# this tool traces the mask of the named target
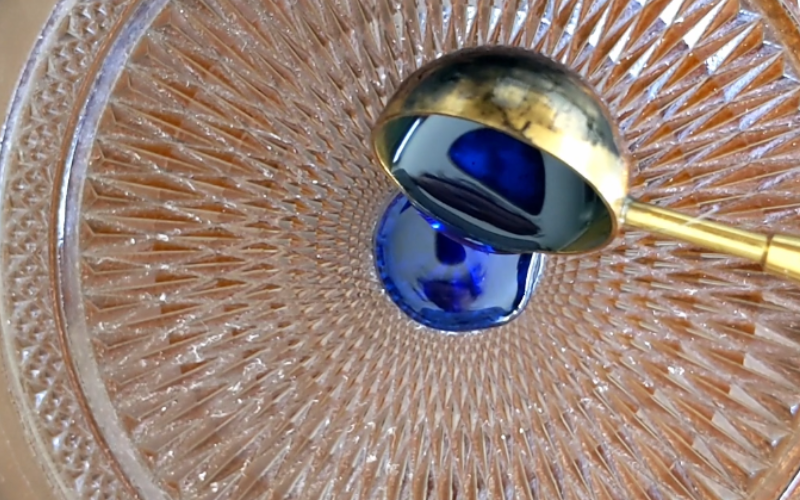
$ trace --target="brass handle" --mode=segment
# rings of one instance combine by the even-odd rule
[[[735,228],[722,224],[692,217],[683,214],[628,198],[622,212],[622,221],[625,225],[691,243],[716,252],[745,258],[761,264],[764,270],[772,274],[800,282],[800,238],[783,235],[765,235]]]

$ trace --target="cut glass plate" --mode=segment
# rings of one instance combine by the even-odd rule
[[[25,445],[10,448],[6,476],[17,461],[30,487],[55,499],[347,499],[648,499],[773,500],[789,496],[800,461],[800,287],[761,273],[756,265],[629,230],[610,247],[588,256],[547,258],[527,309],[505,327],[449,335],[420,325],[404,314],[384,291],[373,260],[375,230],[384,208],[396,192],[369,150],[370,127],[396,86],[417,67],[460,46],[516,44],[541,52],[575,69],[602,97],[633,160],[633,196],[750,229],[800,234],[800,83],[797,78],[800,10],[796,2],[715,0],[490,0],[472,1],[322,0],[71,0],[57,6],[25,69],[2,138],[2,263],[0,267],[3,367],[10,393],[3,402],[4,428],[22,428]]]

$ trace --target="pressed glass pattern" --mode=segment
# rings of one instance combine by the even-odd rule
[[[800,462],[800,289],[740,261],[631,231],[597,255],[548,258],[539,285],[522,315],[507,325],[472,335],[444,335],[414,323],[385,295],[373,261],[374,230],[393,188],[369,152],[370,127],[393,88],[423,62],[459,47],[499,43],[525,46],[549,55],[578,71],[603,98],[634,161],[633,196],[744,227],[800,234],[798,151],[800,88],[786,40],[797,40],[794,4],[743,4],[732,0],[330,1],[187,0],[131,2],[73,1],[59,7],[32,58],[3,137],[2,286],[3,339],[10,380],[32,446],[54,484],[54,498],[234,499],[309,498],[775,499],[784,492]]]

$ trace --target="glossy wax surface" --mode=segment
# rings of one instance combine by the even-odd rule
[[[515,317],[525,306],[535,285],[542,257],[538,255],[497,254],[480,249],[449,237],[440,223],[427,218],[412,206],[405,196],[399,195],[389,205],[380,223],[376,238],[376,260],[379,274],[391,299],[414,320],[427,326],[444,331],[468,331],[502,325]]]
[[[392,154],[391,173],[415,204],[435,219],[441,221],[451,233],[501,251],[512,252],[559,251],[567,249],[577,240],[585,235],[592,224],[607,211],[593,189],[575,172],[558,159],[504,133],[471,121],[445,116],[398,119],[392,126],[396,139]]]

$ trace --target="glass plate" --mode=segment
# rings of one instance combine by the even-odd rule
[[[416,325],[383,292],[373,259],[374,229],[394,190],[369,151],[370,126],[398,83],[423,63],[459,47],[498,43],[524,46],[547,54],[577,70],[603,97],[635,162],[633,196],[748,228],[800,234],[800,83],[797,79],[800,10],[795,2],[714,0],[340,0],[206,0],[70,1],[58,5],[35,49],[14,99],[2,140],[2,256],[0,297],[4,373],[10,389],[0,408],[7,451],[2,474],[23,485],[13,498],[93,499],[458,498],[775,500],[789,495],[800,460],[800,287],[760,273],[755,265],[628,230],[609,249],[586,257],[547,259],[530,304],[520,318],[501,328],[452,336]]]

